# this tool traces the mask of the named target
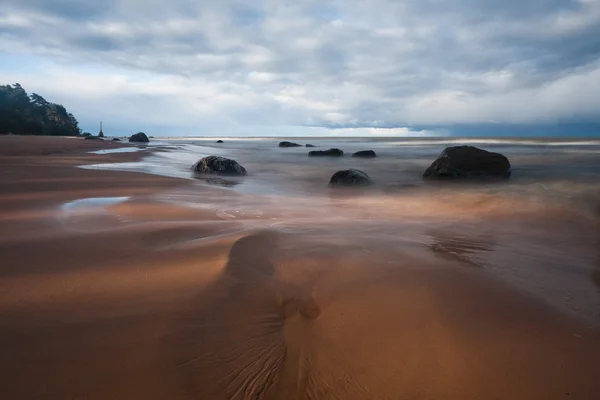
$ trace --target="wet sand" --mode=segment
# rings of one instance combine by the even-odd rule
[[[419,250],[398,245],[393,246],[318,227],[310,231],[278,229],[258,217],[231,219],[210,208],[182,206],[172,200],[181,192],[198,200],[237,195],[184,180],[133,173],[76,169],[76,165],[137,160],[139,153],[88,154],[115,144],[77,139],[0,137],[0,359],[0,392],[5,399],[547,399],[596,399],[600,394],[600,336],[596,327],[482,271],[477,253],[493,249],[492,237],[461,237],[433,229],[428,232],[433,242]],[[91,198],[103,198],[65,207],[65,203]]]

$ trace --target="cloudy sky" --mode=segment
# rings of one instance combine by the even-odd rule
[[[108,133],[125,134],[141,130],[153,135],[344,135],[521,134],[529,132],[575,134],[600,132],[600,0],[254,0],[1,0],[0,5],[0,73],[2,84],[20,82],[28,92],[37,92],[50,101],[62,103],[77,116],[83,129],[96,132],[98,121],[103,120]]]

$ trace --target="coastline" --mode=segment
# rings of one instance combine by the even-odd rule
[[[397,398],[399,392],[408,398],[467,399],[593,398],[600,389],[595,370],[600,360],[600,337],[597,330],[475,269],[464,268],[455,258],[442,262],[433,254],[367,244],[362,247],[343,237],[289,232],[259,233],[261,223],[224,219],[211,209],[184,207],[162,198],[161,193],[185,192],[201,201],[220,189],[193,185],[193,181],[140,173],[83,169],[78,165],[136,161],[145,155],[140,152],[98,155],[87,152],[124,145],[78,139],[27,137],[0,137],[0,251],[3,260],[0,272],[0,344],[5,350],[0,366],[1,393],[16,399],[112,398],[185,399],[226,393],[231,385],[256,395],[261,381],[273,384],[263,398]],[[103,198],[109,203],[65,210],[63,204],[88,198]],[[245,370],[225,359],[236,356],[253,367]],[[232,372],[240,378],[221,383]],[[223,356],[210,358],[206,354],[222,352]],[[299,304],[292,310],[281,304]],[[232,191],[218,196],[237,196]]]

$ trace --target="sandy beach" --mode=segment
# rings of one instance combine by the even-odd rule
[[[270,225],[263,214],[236,218],[201,205],[245,200],[244,195],[184,179],[132,172],[85,169],[78,166],[136,161],[159,148],[135,152],[93,154],[89,152],[130,145],[74,138],[0,136],[0,395],[6,399],[519,399],[599,399],[600,332],[591,322],[477,268],[477,261],[461,255],[486,246],[486,237],[457,240],[435,230],[432,235],[439,239],[433,249],[362,239],[349,229],[330,230],[308,226],[286,229],[286,218]],[[561,229],[583,235],[597,244],[598,224],[589,221],[579,226],[563,224]],[[179,198],[193,198],[197,207],[181,205]]]

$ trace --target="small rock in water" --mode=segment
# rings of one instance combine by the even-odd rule
[[[216,173],[230,175],[246,175],[246,169],[235,161],[224,157],[216,156],[209,156],[203,158],[192,166],[192,169],[197,172],[206,173]]]
[[[120,141],[120,139],[118,138],[113,138],[112,141]]]
[[[317,147],[311,144],[307,144],[304,146],[308,148],[312,148]]]
[[[352,154],[352,157],[367,158],[372,158],[377,157],[375,152],[372,150],[362,150],[364,151],[359,151]]]
[[[139,132],[133,135],[129,138],[129,142],[140,142],[145,143],[149,142],[149,140],[145,133],[141,132]]]
[[[307,154],[310,156],[332,156],[336,157],[343,156],[344,152],[342,150],[335,148],[331,148],[333,149],[315,151],[311,151]]]
[[[362,171],[354,169],[349,169],[336,172],[330,179],[330,185],[337,186],[335,185],[348,186],[363,186],[372,184],[370,177]]]
[[[224,143],[223,140],[217,140],[216,144],[217,143]]]
[[[509,178],[511,174],[511,166],[509,160],[503,155],[498,153],[490,152],[471,146],[455,146],[453,147],[447,147],[423,174],[423,178],[487,178],[491,177],[498,178]]]
[[[287,141],[283,141],[279,143],[279,147],[301,147],[302,145],[295,143]]]

